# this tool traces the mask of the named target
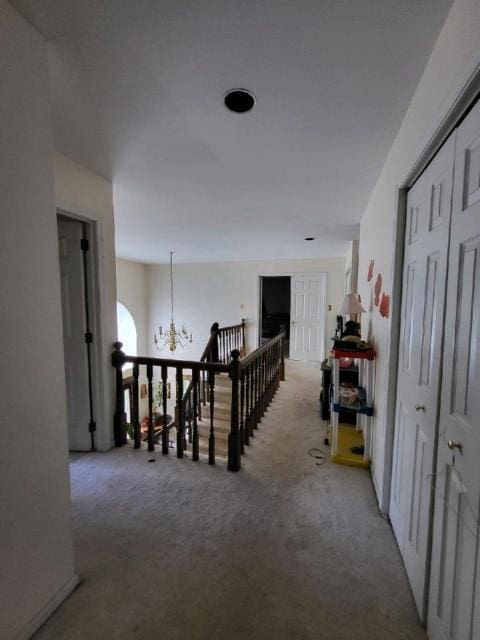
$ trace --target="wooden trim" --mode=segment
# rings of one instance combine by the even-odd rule
[[[16,637],[16,640],[29,640],[33,635],[50,617],[62,603],[73,591],[79,585],[79,578],[77,574],[73,574],[71,578],[57,591],[41,610],[37,612],[34,616],[21,630]]]

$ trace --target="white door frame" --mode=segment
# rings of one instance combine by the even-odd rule
[[[290,295],[291,293],[291,279],[293,274],[291,273],[281,272],[283,273],[267,273],[265,274],[261,273],[257,275],[257,311],[256,315],[257,319],[257,332],[256,347],[261,346],[262,315],[262,299],[263,295],[262,286],[262,278],[269,277],[290,277]]]
[[[86,256],[87,274],[87,291],[89,299],[89,313],[90,329],[93,335],[93,342],[91,346],[91,373],[93,416],[97,429],[93,435],[94,450],[98,450],[98,427],[105,425],[103,384],[102,365],[102,357],[101,304],[99,286],[100,277],[99,270],[99,231],[97,221],[78,214],[63,208],[57,207],[56,215],[77,221],[85,225],[86,235],[89,242],[89,249]]]
[[[407,192],[435,155],[452,131],[466,114],[480,92],[480,50],[460,77],[454,90],[443,104],[443,108],[433,120],[433,124],[417,150],[414,161],[408,171],[399,181],[396,190],[396,211],[394,237],[394,255],[391,306],[391,320],[389,336],[390,349],[386,389],[386,412],[385,461],[382,482],[383,490],[380,510],[388,515],[390,500],[394,445],[394,432],[396,405],[396,399],[401,312],[403,264]]]
[[[327,336],[326,336],[328,321],[327,310],[328,291],[329,281],[328,272],[323,270],[296,270],[298,271],[282,272],[261,272],[257,273],[257,289],[256,304],[257,306],[255,316],[257,320],[257,324],[256,328],[257,334],[256,345],[260,346],[261,322],[262,286],[261,277],[290,277],[291,281],[295,275],[316,275],[320,274],[325,277],[324,298],[323,302],[324,310],[324,338],[323,336],[324,352],[328,353],[327,344]]]

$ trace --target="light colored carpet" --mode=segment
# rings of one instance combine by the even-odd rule
[[[77,458],[71,466],[76,559],[81,585],[35,636],[37,640],[122,640],[126,639],[203,640],[284,640],[414,640],[427,638],[419,624],[399,554],[388,522],[378,513],[368,471],[321,463],[307,453],[313,446],[323,450],[324,427],[319,418],[320,367],[288,361],[287,377],[257,432],[238,474],[228,473],[223,466],[209,467],[204,460],[197,463],[125,448],[105,454],[90,454]]]

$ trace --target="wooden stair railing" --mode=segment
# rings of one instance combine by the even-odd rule
[[[283,339],[287,336],[284,327],[276,337],[242,358],[239,351],[233,351],[229,374],[232,382],[231,427],[228,443],[228,469],[233,472],[241,469],[241,458],[254,435],[259,423],[285,376]]]
[[[160,429],[162,454],[169,454],[169,429],[173,424],[176,428],[176,441],[177,457],[182,459],[190,444],[193,460],[199,460],[200,446],[199,424],[202,420],[202,407],[208,407],[208,464],[215,464],[215,377],[227,373],[231,384],[230,427],[228,434],[228,470],[237,471],[241,468],[241,456],[278,388],[280,381],[284,379],[283,332],[248,355],[245,354],[245,320],[241,324],[222,328],[216,322],[211,328],[211,335],[199,361],[179,360],[126,355],[122,350],[122,343],[116,341],[112,358],[112,364],[116,371],[116,408],[114,416],[114,437],[116,446],[127,444],[123,370],[124,364],[131,364],[133,373],[129,386],[131,390],[131,421],[133,429],[134,448],[141,448],[141,435],[139,409],[139,374],[141,365],[146,368],[148,395],[148,427],[147,434],[148,450],[153,452],[158,435],[154,430],[153,399],[153,380],[154,366],[160,370],[160,383],[162,387],[162,424]],[[175,369],[176,399],[174,423],[168,425],[167,401],[168,370]],[[183,392],[185,376],[191,374],[191,379],[187,389]]]

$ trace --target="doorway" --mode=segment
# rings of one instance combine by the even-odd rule
[[[284,342],[284,357],[289,357],[290,318],[291,300],[291,276],[261,276],[260,281],[261,303],[259,341],[261,345],[280,333],[283,325],[286,332],[286,338]]]
[[[92,330],[94,308],[92,292],[94,281],[93,277],[94,269],[91,250],[92,229],[90,223],[68,216],[63,213],[57,213],[57,219],[63,334],[69,451],[90,451],[95,449],[95,429],[94,366],[95,354],[93,348],[94,334]]]

